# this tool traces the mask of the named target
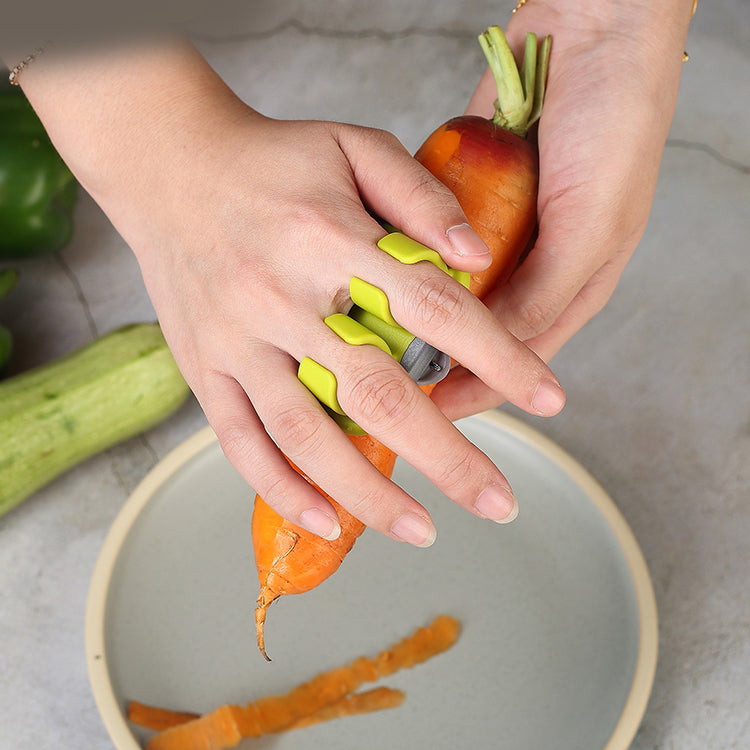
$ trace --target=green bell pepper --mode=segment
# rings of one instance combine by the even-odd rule
[[[54,148],[41,122],[20,89],[6,83],[0,86],[0,257],[21,258],[61,249],[70,241],[73,231],[73,210],[77,199],[78,185],[70,171]]]

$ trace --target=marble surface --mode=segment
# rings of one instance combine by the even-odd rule
[[[750,4],[745,0],[714,0],[700,4],[688,40],[689,57],[647,233],[608,306],[555,359],[555,368],[569,395],[563,414],[546,422],[524,417],[581,461],[613,496],[637,536],[652,572],[660,615],[660,656],[651,703],[633,746],[638,750],[750,748],[750,283]],[[483,67],[473,39],[477,30],[508,17],[510,2],[430,0],[374,2],[333,0],[316,3],[284,0],[254,8],[228,24],[218,1],[212,22],[197,22],[196,44],[243,99],[271,116],[329,118],[388,128],[413,151],[435,124],[461,111]],[[111,747],[90,693],[84,657],[83,620],[89,579],[104,535],[129,493],[158,459],[206,422],[192,399],[170,421],[71,470],[0,521],[0,750]],[[77,209],[77,232],[71,245],[58,255],[17,264],[23,275],[14,295],[0,303],[0,317],[18,339],[15,369],[21,370],[66,352],[119,325],[155,317],[131,253],[95,204],[84,194]]]

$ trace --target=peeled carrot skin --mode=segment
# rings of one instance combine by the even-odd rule
[[[472,275],[471,290],[480,300],[494,287],[505,282],[515,269],[536,228],[536,207],[539,173],[538,152],[533,144],[482,117],[466,115],[451,119],[432,133],[415,155],[416,159],[453,192],[472,226],[490,249],[494,261],[488,269]]]

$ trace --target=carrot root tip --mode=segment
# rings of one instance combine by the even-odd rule
[[[266,600],[265,596],[266,590],[264,586],[257,601],[255,612],[256,635],[258,648],[267,662],[272,661],[266,652],[264,634],[264,628],[268,607],[279,598],[279,594],[274,595],[272,599]]]

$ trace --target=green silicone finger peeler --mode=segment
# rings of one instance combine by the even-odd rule
[[[422,385],[437,383],[447,375],[450,369],[450,358],[443,352],[405,330],[392,316],[387,297],[382,290],[354,276],[350,283],[350,295],[354,305],[348,315],[338,313],[327,317],[324,322],[342,339],[352,345],[374,345],[397,360],[417,384]],[[307,356],[299,363],[298,378],[318,399],[346,433],[361,436],[365,432],[345,414],[337,399],[337,382],[334,374]],[[468,289],[471,274],[448,267],[438,253],[399,232],[392,232],[378,241],[378,247],[402,263],[413,264],[423,261],[431,262]]]

